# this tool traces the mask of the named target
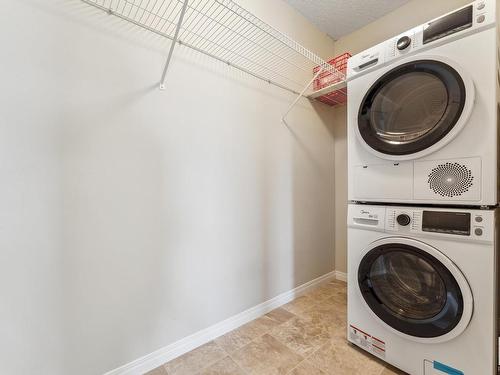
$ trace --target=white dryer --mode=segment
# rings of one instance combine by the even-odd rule
[[[496,0],[481,0],[404,33],[351,58],[348,65],[348,161],[349,179],[348,200],[362,202],[397,202],[401,203],[493,206],[497,204],[497,168],[499,83],[496,14]]]
[[[445,209],[350,204],[348,210],[348,341],[412,375],[494,375],[497,370],[496,318],[497,314],[496,290],[496,236],[497,210]]]

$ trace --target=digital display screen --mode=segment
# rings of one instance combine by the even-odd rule
[[[473,23],[473,6],[471,5],[451,14],[438,19],[427,24],[423,34],[423,43],[426,44],[444,37],[466,29],[472,27]]]
[[[455,212],[425,211],[423,213],[422,230],[428,232],[432,232],[461,235],[470,235],[471,226],[470,222],[471,220],[471,213]]]

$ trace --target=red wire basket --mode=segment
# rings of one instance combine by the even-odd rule
[[[317,100],[329,105],[333,106],[346,103],[347,101],[347,89],[343,88],[329,93],[317,98]],[[318,74],[320,75],[314,80],[313,85],[314,91],[317,91],[341,81],[342,80],[339,76],[327,71]],[[334,67],[338,71],[346,75],[348,59],[353,55],[347,52],[328,61],[328,63]],[[314,68],[313,73],[316,75],[320,68],[319,66]]]

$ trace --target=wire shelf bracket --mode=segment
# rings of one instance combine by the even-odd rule
[[[322,66],[314,76],[304,88],[301,93],[299,93],[295,100],[292,102],[287,110],[283,115],[281,121],[288,127],[289,127],[288,122],[287,124],[286,118],[288,115],[299,101],[304,95],[305,93],[313,83],[323,71],[323,67]]]
[[[185,0],[183,5],[181,11],[177,25],[175,31],[171,44],[166,62],[162,73],[160,85],[160,89],[165,90],[165,82],[166,76],[175,47],[176,43],[177,43],[183,20],[185,15],[189,0]]]
[[[318,96],[311,89],[311,77],[315,68],[321,72],[331,74],[338,82],[345,81],[345,75],[327,62],[295,41],[271,26],[232,0],[80,0],[93,6],[142,28],[168,39],[171,43],[160,81],[160,88],[164,90],[167,73],[177,44],[190,48],[242,71],[256,78],[295,94],[299,97],[293,102],[283,117],[284,123],[287,116],[301,97],[312,99]]]

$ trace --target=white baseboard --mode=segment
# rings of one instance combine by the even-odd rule
[[[281,294],[267,301],[225,320],[193,334],[145,356],[104,374],[105,375],[141,375],[171,360],[196,348],[261,316],[289,302],[313,288],[332,279],[336,279],[346,281],[347,275],[343,272],[333,271],[289,291]]]
[[[342,281],[347,282],[347,273],[339,271],[334,271],[335,275],[335,279]]]

